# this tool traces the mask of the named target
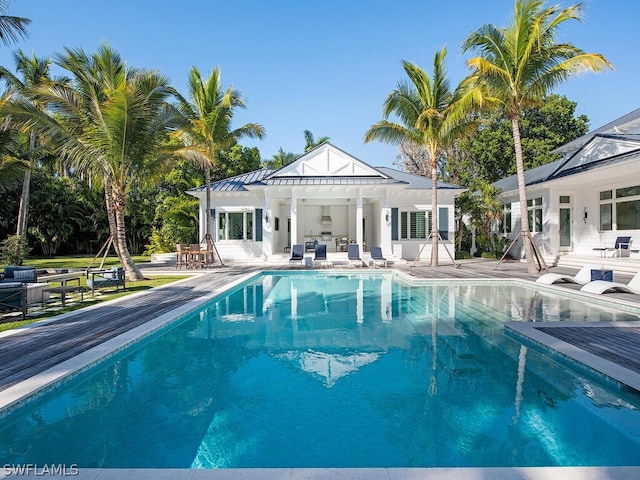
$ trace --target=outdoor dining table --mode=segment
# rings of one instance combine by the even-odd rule
[[[202,268],[213,263],[213,250],[205,248],[193,248],[193,246],[185,245],[177,252],[177,255],[183,255],[183,259],[177,259],[177,264],[181,268],[184,263],[187,268]]]

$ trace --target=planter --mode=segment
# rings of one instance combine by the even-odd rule
[[[166,264],[172,264],[172,265],[176,263],[176,252],[168,252],[170,253],[151,254],[151,263]]]

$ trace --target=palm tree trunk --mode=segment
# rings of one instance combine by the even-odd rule
[[[512,121],[513,136],[515,148],[520,207],[521,221],[521,232],[523,241],[528,272],[531,274],[537,273],[537,268],[534,262],[532,245],[531,242],[533,241],[530,234],[530,228],[528,218],[527,200],[524,175],[524,169],[522,149],[520,134],[518,116],[513,116]]]
[[[144,280],[143,275],[135,264],[128,249],[126,241],[125,218],[124,214],[126,203],[126,193],[114,187],[110,179],[105,177],[105,198],[108,215],[110,231],[113,241],[114,248],[119,259],[125,270],[127,276],[130,281]]]
[[[116,254],[120,260],[122,257],[119,250],[119,247],[115,241],[116,237],[117,227],[117,223],[115,213],[115,206],[113,201],[112,192],[112,183],[108,176],[105,176],[104,184],[105,194],[105,202],[109,227],[110,234]]]
[[[435,267],[439,266],[438,259],[438,245],[439,239],[437,218],[438,218],[437,188],[437,157],[432,154],[431,169],[432,191],[432,227],[431,234],[432,240],[431,263],[431,267]]]
[[[30,186],[31,170],[35,164],[32,158],[28,167],[25,171],[19,207],[16,235],[26,237],[27,233],[30,190]],[[29,145],[30,151],[32,156],[35,148],[35,131],[30,133]]]
[[[117,227],[115,243],[117,245],[117,249],[120,253],[119,257],[127,276],[130,281],[144,280],[144,276],[134,262],[128,249],[126,241],[124,205],[119,205],[115,212]]]
[[[206,196],[205,228],[205,237],[208,244],[212,243],[213,241],[211,223],[211,194],[210,189],[211,185],[210,170],[210,164],[207,162],[204,169],[205,178]]]

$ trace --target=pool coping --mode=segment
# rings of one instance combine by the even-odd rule
[[[230,469],[72,469],[74,477],[83,480],[149,479],[204,480],[268,480],[277,479],[300,480],[546,480],[634,480],[640,478],[640,466],[616,467],[516,467],[402,468],[264,468]],[[267,270],[248,273],[223,286],[82,353],[45,371],[0,392],[0,418],[36,395],[41,395],[59,383],[90,368],[96,364],[150,335],[208,301],[260,274],[267,273],[277,274],[283,271]],[[640,375],[537,330],[533,327],[558,327],[570,325],[547,322],[533,323],[509,322],[504,325],[523,337],[548,348],[640,391]],[[542,285],[523,279],[472,278],[446,280],[447,285],[514,283],[577,298],[587,298],[596,303],[640,311],[639,304],[616,299],[607,299],[550,285]],[[43,476],[42,466],[28,465],[33,470],[13,475],[5,464],[0,471],[0,478],[39,478]],[[403,272],[393,271],[393,275],[411,285],[425,285],[443,283],[442,279],[417,278]],[[59,316],[30,324],[17,330],[27,329],[58,320]],[[89,309],[110,303],[124,302],[132,295],[89,307]],[[56,478],[70,476],[66,473],[62,475],[47,475]],[[615,322],[617,326],[632,322]],[[597,324],[576,324],[584,327]],[[3,335],[11,335],[12,329]],[[332,273],[341,273],[335,269]]]
[[[637,480],[640,476],[640,467],[624,467],[496,467],[474,468],[470,467],[452,468],[277,468],[191,470],[183,469],[66,469],[80,480],[258,480],[482,480]],[[0,472],[0,478],[42,478],[42,471],[16,475],[6,475],[7,465]],[[67,474],[49,478],[61,478],[71,476]]]

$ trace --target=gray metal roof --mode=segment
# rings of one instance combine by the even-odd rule
[[[602,133],[623,134],[636,134],[640,133],[640,108],[639,108],[616,119],[598,128],[591,131],[584,135],[553,150],[552,153],[567,155],[574,153],[581,148],[595,136]]]
[[[398,181],[403,182],[408,184],[408,189],[426,190],[430,190],[432,186],[431,178],[426,177],[390,168],[386,167],[375,167],[381,172]],[[464,189],[464,187],[445,182],[439,181],[437,185],[438,189]]]
[[[551,163],[525,171],[525,185],[528,186],[547,181],[580,173],[604,166],[627,160],[638,155],[640,148],[640,135],[628,134],[613,135],[609,134],[596,134],[571,155]],[[595,156],[587,162],[578,163],[574,166],[573,159],[577,158],[584,151],[588,150],[589,146],[604,141],[631,142],[630,150],[623,153],[601,152],[601,157]],[[517,175],[513,175],[497,181],[492,184],[505,192],[512,191],[518,189]],[[633,149],[633,142],[638,142],[638,147]]]
[[[247,186],[287,186],[308,185],[312,186],[333,185],[355,186],[370,185],[405,185],[410,190],[431,190],[432,184],[430,178],[425,177],[386,167],[369,167],[380,174],[380,176],[297,176],[285,177],[272,175],[282,169],[261,169],[211,183],[211,192],[237,192],[248,191]],[[460,186],[444,182],[438,182],[438,189],[465,189]],[[205,192],[205,185],[187,191],[188,193]]]
[[[210,191],[217,191],[219,192],[224,191],[228,192],[235,191],[247,191],[245,185],[259,182],[267,176],[276,171],[272,169],[260,169],[218,181],[212,183]],[[203,185],[202,186],[188,190],[188,192],[204,192],[207,186]]]
[[[538,183],[549,180],[551,175],[566,161],[561,159],[526,171],[524,172],[525,180],[525,185],[529,186]],[[493,183],[493,186],[499,188],[503,191],[506,192],[518,189],[517,175],[511,175],[513,176],[506,177]]]
[[[259,184],[272,186],[281,185],[382,185],[399,184],[404,183],[393,179],[382,178],[378,177],[356,177],[352,176],[336,177],[312,176],[307,177],[281,177],[271,178],[261,181],[254,182],[253,185]]]

